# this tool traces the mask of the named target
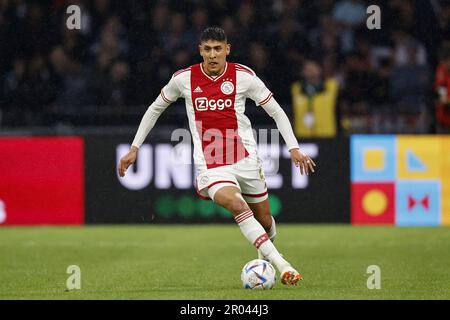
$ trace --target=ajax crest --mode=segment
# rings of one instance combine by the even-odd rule
[[[221,88],[222,93],[226,94],[227,95],[231,94],[234,90],[234,86],[232,82],[228,81],[226,81],[222,83]]]
[[[207,176],[203,176],[200,180],[200,184],[203,186],[203,185],[207,184],[207,183],[209,179]]]

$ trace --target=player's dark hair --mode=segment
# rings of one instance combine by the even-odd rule
[[[225,32],[222,28],[215,26],[210,26],[203,30],[203,31],[200,37],[200,43],[210,40],[214,40],[222,42],[224,41],[227,42],[227,37]]]

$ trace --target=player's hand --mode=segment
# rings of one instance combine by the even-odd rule
[[[121,158],[118,170],[119,174],[120,177],[124,177],[125,173],[129,166],[136,162],[137,155],[137,151],[138,149],[136,147],[132,146],[130,150],[126,155]]]
[[[305,172],[307,175],[311,172],[315,172],[314,168],[316,165],[312,159],[309,156],[302,152],[298,149],[293,149],[291,150],[290,151],[292,160],[297,167],[300,167],[300,173],[303,175]]]

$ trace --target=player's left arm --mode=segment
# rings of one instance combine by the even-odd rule
[[[291,158],[295,165],[300,168],[301,174],[305,173],[314,172],[314,168],[316,165],[312,159],[306,154],[300,150],[297,140],[295,136],[290,122],[286,114],[277,102],[270,91],[265,85],[262,80],[253,73],[253,76],[247,78],[249,82],[247,93],[247,97],[255,101],[256,105],[260,105],[275,121],[278,129],[286,143],[290,152]]]
[[[316,165],[312,159],[308,155],[301,151],[299,147],[298,142],[295,136],[290,122],[285,112],[274,98],[270,96],[270,99],[260,106],[274,119],[278,129],[286,143],[290,152],[291,158],[295,165],[300,168],[301,174],[306,173],[307,175],[311,172],[315,172],[314,168]]]

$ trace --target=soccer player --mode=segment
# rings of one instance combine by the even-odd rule
[[[135,162],[139,148],[163,111],[180,97],[184,98],[194,146],[194,160],[198,173],[196,181],[199,197],[211,200],[230,211],[245,237],[257,248],[259,257],[268,260],[278,269],[282,283],[288,285],[296,285],[302,277],[278,251],[273,243],[276,232],[275,221],[271,215],[269,206],[268,195],[261,162],[257,154],[257,148],[249,119],[244,115],[246,98],[250,98],[273,118],[290,151],[291,159],[300,170],[301,174],[313,172],[315,164],[311,158],[300,150],[288,118],[269,90],[250,68],[236,63],[227,62],[226,58],[231,48],[223,29],[216,27],[208,27],[201,34],[199,49],[203,62],[175,72],[167,85],[163,87],[160,94],[144,114],[129,152],[121,158],[118,170],[121,177],[125,175],[127,168]]]

